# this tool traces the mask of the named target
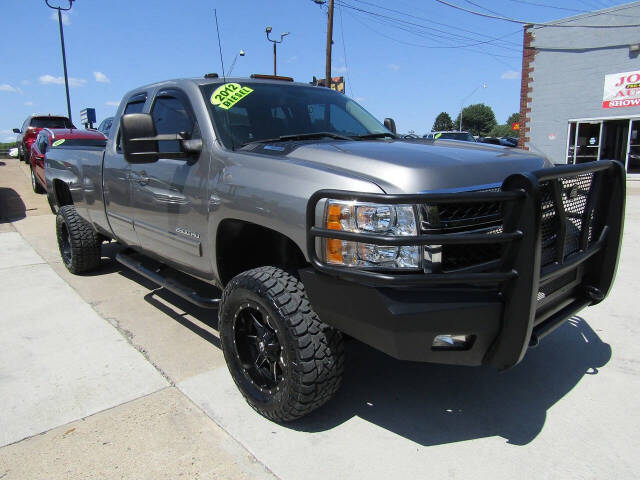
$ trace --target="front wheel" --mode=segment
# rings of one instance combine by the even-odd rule
[[[341,333],[321,322],[309,303],[302,283],[295,277],[278,268],[268,266],[246,271],[233,278],[224,290],[219,312],[219,328],[222,347],[225,359],[234,381],[248,403],[260,414],[274,421],[282,422],[291,421],[306,415],[324,404],[332,398],[340,386],[344,366],[344,351]]]
[[[71,273],[78,274],[88,272],[95,269],[100,265],[101,259],[101,239],[91,224],[78,215],[74,206],[70,205],[60,207],[56,217],[56,234],[59,248],[64,265]]]
[[[34,169],[32,168],[34,167],[30,168],[31,176],[31,180],[32,188],[34,192],[40,194],[45,193],[44,189],[39,182],[37,178]]]

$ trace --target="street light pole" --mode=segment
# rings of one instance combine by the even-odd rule
[[[482,88],[486,88],[486,82],[482,82],[484,83],[482,84],[477,87],[466,97],[462,100],[460,109],[459,122],[459,131],[462,131],[462,116],[463,106],[467,99],[468,100],[478,89]]]
[[[72,123],[72,118],[70,102],[69,86],[67,69],[66,58],[66,54],[64,38],[62,18],[62,11],[67,11],[71,10],[73,1],[76,0],[67,0],[69,4],[68,8],[56,7],[52,6],[49,2],[49,0],[45,0],[46,5],[50,8],[57,10],[62,54],[64,75],[66,94],[67,105],[69,121]]]
[[[285,36],[289,35],[289,32],[285,32],[281,34],[279,42],[270,38],[270,34],[273,27],[267,26],[265,30],[267,39],[273,43],[273,58],[274,76],[278,75],[277,74],[276,61],[277,63],[277,44],[282,42]]]

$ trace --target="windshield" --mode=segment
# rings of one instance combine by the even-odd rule
[[[227,148],[237,148],[247,143],[279,138],[283,136],[319,133],[328,133],[348,137],[376,134],[391,134],[382,124],[355,102],[344,95],[323,87],[288,85],[252,82],[213,84],[201,86],[202,91],[219,138]]]
[[[466,141],[475,142],[474,137],[470,133],[466,132],[443,132],[435,135],[434,134],[434,138],[446,139],[450,139]]]
[[[33,117],[30,123],[30,127],[41,128],[54,128],[52,129],[61,128],[74,128],[68,118],[62,117]]]

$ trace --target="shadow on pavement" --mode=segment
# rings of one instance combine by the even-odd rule
[[[545,423],[547,410],[570,391],[586,375],[593,375],[611,359],[611,350],[581,317],[573,317],[560,328],[543,340],[538,348],[529,350],[523,362],[510,370],[502,372],[486,367],[463,367],[414,363],[397,361],[358,342],[350,342],[347,351],[347,365],[342,388],[331,404],[291,426],[297,430],[315,432],[330,429],[354,416],[359,417],[424,446],[436,445],[492,436],[502,436],[511,444],[522,445],[529,443],[540,433]]]
[[[12,188],[0,187],[0,223],[6,223],[22,219],[26,217],[26,207],[20,195]]]
[[[424,446],[436,445],[499,435],[513,445],[524,445],[532,441],[541,431],[545,423],[547,410],[574,388],[585,375],[595,375],[611,358],[611,347],[602,341],[582,317],[574,317],[542,341],[539,347],[529,350],[523,362],[510,370],[501,373],[489,367],[463,367],[398,361],[355,340],[346,342],[347,358],[342,388],[330,403],[307,417],[285,426],[303,432],[322,432],[333,428],[354,417],[358,417]],[[115,271],[153,291],[145,295],[145,300],[219,349],[219,338],[184,316],[190,315],[211,328],[217,329],[217,310],[202,309],[163,289],[119,264],[113,259],[121,247],[110,243],[105,250],[112,260],[103,265],[102,274],[107,270]],[[176,308],[167,307],[158,297]]]

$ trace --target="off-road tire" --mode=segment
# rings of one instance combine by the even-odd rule
[[[310,304],[302,282],[287,272],[272,266],[266,266],[244,272],[233,278],[224,289],[219,311],[219,329],[223,353],[230,372],[237,386],[251,407],[265,417],[277,422],[293,421],[310,413],[330,400],[339,389],[344,368],[344,352],[342,336],[340,332],[320,321]],[[271,393],[266,393],[252,382],[247,376],[236,353],[234,324],[237,312],[249,303],[260,306],[265,311],[274,327],[282,349],[285,366],[282,370],[282,380]]]
[[[30,170],[31,179],[32,187],[33,191],[38,194],[42,194],[46,192],[39,182],[35,174],[33,167],[31,167]]]
[[[64,265],[71,273],[78,274],[85,273],[95,269],[100,265],[101,259],[101,239],[93,227],[78,215],[74,206],[70,205],[60,207],[56,217],[56,234],[59,248]]]

